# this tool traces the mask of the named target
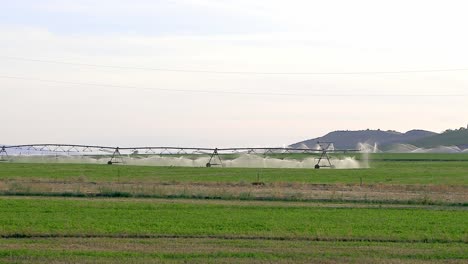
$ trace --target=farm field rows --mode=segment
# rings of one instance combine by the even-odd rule
[[[467,258],[466,243],[423,243],[413,242],[409,243],[379,242],[341,242],[271,240],[260,239],[256,240],[206,238],[95,238],[27,238],[0,240],[0,262],[29,263],[140,263],[267,263],[405,263],[465,263]]]
[[[468,177],[466,173],[468,169],[468,161],[376,161],[371,163],[371,167],[367,169],[339,169],[335,170],[325,169],[318,170],[310,169],[255,168],[230,168],[178,167],[134,166],[119,165],[113,166],[106,166],[99,164],[26,163],[0,163],[0,179],[27,179],[72,180],[91,181],[95,182],[102,181],[136,181],[145,182],[149,181],[170,182],[249,182],[256,181],[259,177],[262,182],[284,182],[326,184],[340,183],[345,184],[354,184],[362,182],[368,184],[389,184],[468,185]]]
[[[26,163],[4,162],[0,164],[0,262],[29,263],[61,263],[66,262],[99,263],[131,262],[164,263],[308,263],[312,262],[333,263],[351,262],[356,263],[466,263],[468,256],[468,164],[465,154],[432,156],[433,160],[403,155],[379,155],[372,158],[368,169],[319,170],[307,169],[207,168],[48,163]]]
[[[38,198],[1,199],[0,234],[5,237],[14,236],[135,236],[167,235],[231,237],[249,237],[295,239],[389,241],[407,242],[417,241],[468,242],[468,221],[465,210],[428,210],[420,208],[366,208],[314,207],[297,205],[279,206],[265,204],[252,206],[241,202],[237,204],[214,204],[200,203],[194,204],[189,201],[163,201],[153,200],[141,201],[88,199]]]
[[[201,261],[256,261],[260,262],[281,261],[307,262],[313,259],[334,262],[362,260],[371,262],[377,258],[396,259],[409,262],[416,260],[436,262],[442,259],[451,259],[455,262],[467,259],[468,225],[466,210],[454,208],[439,208],[435,207],[413,208],[372,207],[356,208],[339,205],[315,206],[308,204],[260,202],[253,204],[241,201],[223,204],[202,201],[195,203],[189,200],[158,200],[148,199],[132,201],[127,199],[49,198],[14,197],[1,199],[0,233],[2,237],[0,255],[5,260],[12,260],[26,263],[51,259],[74,259],[80,262],[95,260],[110,261],[136,258],[145,261],[154,260],[181,261],[189,259]],[[63,245],[57,241],[72,241]]]

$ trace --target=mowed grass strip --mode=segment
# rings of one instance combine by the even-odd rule
[[[138,166],[89,164],[25,163],[0,163],[0,179],[4,180],[13,179],[23,179],[60,181],[109,182],[212,182],[237,183],[241,182],[248,183],[259,181],[270,183],[279,182],[325,184],[419,184],[442,185],[451,185],[468,186],[468,162],[462,161],[379,161],[371,163],[369,169],[322,169],[318,170],[310,169],[234,168],[172,167]]]
[[[31,199],[1,198],[0,203],[0,235],[4,237],[27,236],[96,236],[123,237],[127,236],[140,237],[163,236],[235,238],[266,239],[264,238],[352,241],[393,241],[397,242],[414,241],[441,242],[468,242],[468,211],[414,209],[344,208],[287,207],[277,206],[254,206],[240,202],[236,205],[227,205],[180,203],[134,202],[126,200],[121,201],[111,200],[96,200],[29,198]]]
[[[411,263],[415,261],[434,262],[442,261],[454,263],[468,259],[467,245],[462,243],[391,243],[369,242],[326,242],[304,241],[241,240],[209,239],[205,238],[147,239],[113,238],[36,238],[34,239],[0,239],[0,261],[31,263],[50,261],[55,262],[100,262],[156,262],[162,260],[166,261],[208,263],[229,262],[233,263],[246,262],[267,263],[271,262],[300,263],[321,262],[340,263],[347,262],[372,263],[389,261],[400,263],[404,262]]]

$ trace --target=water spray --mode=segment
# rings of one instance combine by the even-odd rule
[[[297,168],[345,168],[349,167],[354,168],[359,168],[360,166],[352,163],[354,159],[350,158],[339,160],[331,159],[329,153],[341,153],[358,152],[361,150],[355,149],[335,149],[332,142],[317,142],[317,149],[283,147],[261,148],[255,147],[251,148],[247,147],[237,148],[205,148],[183,147],[116,147],[89,145],[55,144],[35,144],[8,146],[3,146],[0,152],[2,158],[8,155],[7,150],[13,151],[31,150],[41,154],[44,161],[43,152],[52,153],[61,158],[61,162],[76,162],[85,161],[99,163],[101,159],[108,157],[107,165],[115,164],[146,165],[158,164],[164,166],[201,166],[210,167],[214,166],[227,167],[274,167]],[[278,159],[269,157],[268,154],[293,154],[295,153],[310,154],[312,158],[307,158],[301,161],[289,159]],[[240,156],[234,159],[222,159],[222,155],[230,155],[235,154]],[[20,158],[24,161],[29,160],[34,160],[34,158]],[[18,160],[21,155],[21,151],[19,155],[14,155]],[[199,157],[204,155],[208,155],[208,157]],[[263,158],[257,156],[262,154]],[[185,158],[190,155],[192,158]],[[154,157],[159,153],[159,157]]]

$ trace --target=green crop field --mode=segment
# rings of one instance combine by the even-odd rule
[[[434,184],[457,185],[468,185],[468,161],[376,161],[371,163],[370,168],[366,169],[358,169],[334,170],[326,169],[316,170],[312,169],[250,168],[211,168],[136,166],[122,166],[118,165],[112,166],[93,164],[71,164],[51,163],[47,164],[35,163],[28,164],[16,163],[0,163],[0,179],[27,178],[35,179],[40,178],[64,180],[82,177],[90,181],[124,181],[128,180],[137,181],[159,181],[220,182],[238,182],[243,181],[250,182],[256,180],[259,176],[261,181],[268,182],[293,182],[325,184],[330,183],[359,183],[361,180],[370,184],[382,183],[403,184]]]
[[[87,164],[1,162],[0,170],[0,262],[23,263],[97,263],[133,262],[152,263],[307,263],[313,262],[330,263],[466,263],[468,259],[468,161],[466,154],[378,154],[370,155],[368,169],[306,169],[170,167]],[[300,154],[292,154],[286,158],[303,159]]]
[[[468,218],[463,210],[430,210],[419,208],[365,208],[315,207],[290,204],[290,206],[269,204],[254,205],[244,204],[215,204],[203,203],[193,204],[189,201],[166,201],[156,202],[152,200],[145,201],[105,200],[81,200],[36,198],[32,199],[18,198],[14,199],[1,199],[0,204],[1,215],[0,220],[0,235],[5,236],[134,236],[168,235],[183,236],[247,237],[274,238],[313,240],[391,241],[406,242],[416,241],[427,242],[468,242]]]

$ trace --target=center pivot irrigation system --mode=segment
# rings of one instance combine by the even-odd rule
[[[274,147],[270,148],[261,147],[219,148],[172,147],[115,147],[91,145],[57,144],[30,144],[20,145],[2,146],[0,150],[0,161],[7,161],[9,156],[8,151],[15,152],[14,156],[35,154],[39,153],[43,155],[59,154],[78,155],[84,155],[110,157],[106,164],[125,163],[123,158],[122,153],[136,156],[137,155],[209,155],[209,160],[206,164],[206,167],[219,166],[224,166],[220,155],[235,154],[261,154],[265,155],[272,154],[299,153],[310,154],[314,154],[318,156],[315,170],[324,167],[335,168],[330,159],[329,153],[339,153],[358,152],[361,150],[355,149],[334,149],[332,142],[317,142],[317,149],[285,147],[287,148]]]

